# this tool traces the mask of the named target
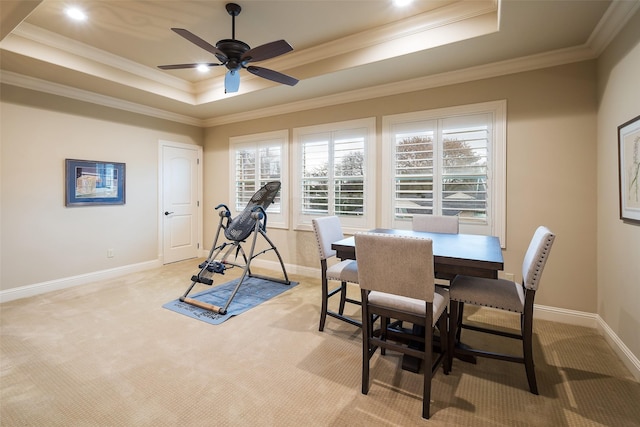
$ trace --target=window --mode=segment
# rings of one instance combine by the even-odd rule
[[[234,217],[245,209],[247,204],[255,192],[269,181],[281,181],[281,188],[279,194],[267,210],[268,222],[268,227],[287,228],[288,183],[286,179],[288,175],[288,160],[287,152],[288,130],[278,131],[230,138],[230,163],[232,167],[231,175],[236,178],[231,181],[230,198],[232,206],[229,207]]]
[[[396,228],[410,228],[413,214],[456,215],[460,217],[460,230],[465,233],[498,235],[504,245],[505,223],[505,191],[506,101],[493,102],[383,117],[383,182],[382,191],[385,196],[382,223],[386,226]]]
[[[294,143],[294,216],[297,229],[311,229],[311,219],[319,216],[338,215],[344,227],[354,229],[368,229],[373,227],[375,223],[375,118],[364,119],[302,128],[293,129]]]

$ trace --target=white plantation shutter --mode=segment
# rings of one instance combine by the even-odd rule
[[[249,201],[256,191],[270,181],[281,181],[281,189],[274,201],[267,209],[268,227],[286,227],[287,221],[286,208],[288,197],[287,167],[288,163],[287,148],[288,130],[230,138],[230,153],[232,157],[233,173],[235,177],[230,191],[232,203],[230,207],[234,216],[243,211]]]
[[[312,218],[328,215],[339,215],[344,226],[359,229],[371,228],[375,218],[366,214],[374,208],[375,192],[373,188],[375,168],[374,156],[375,138],[375,119],[366,119],[333,124],[294,129],[294,147],[296,152],[294,166],[298,166],[298,172],[294,172],[297,182],[295,186],[299,189],[294,210],[298,228],[309,229]]]
[[[383,117],[383,158],[388,159],[383,168],[383,192],[385,196],[382,222],[385,227],[410,228],[413,214],[459,215],[461,232],[498,235],[504,243],[505,192],[506,102],[499,101],[487,103]]]

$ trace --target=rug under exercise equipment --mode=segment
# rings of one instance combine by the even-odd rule
[[[215,325],[220,324],[232,317],[240,314],[262,303],[295,287],[299,283],[291,281],[289,285],[260,278],[250,277],[245,279],[243,285],[238,291],[227,311],[224,315],[189,304],[181,302],[179,298],[163,305],[166,309]],[[191,296],[197,300],[209,304],[222,305],[226,302],[236,286],[239,278]]]

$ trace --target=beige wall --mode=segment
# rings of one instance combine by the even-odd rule
[[[593,313],[596,309],[596,241],[594,232],[596,225],[596,68],[594,60],[569,65],[439,88],[234,124],[207,129],[205,147],[205,207],[205,241],[212,241],[217,222],[210,207],[227,200],[229,183],[228,150],[229,137],[273,130],[373,116],[377,118],[379,132],[383,115],[503,99],[507,99],[507,247],[504,253],[506,271],[521,277],[522,258],[535,228],[541,224],[549,226],[558,236],[536,300],[539,304]],[[310,267],[319,266],[312,232],[272,230],[270,235],[279,245],[286,263]],[[376,210],[379,219],[381,206]]]
[[[600,58],[598,62],[599,101],[597,163],[598,182],[597,265],[598,290],[597,301],[597,313],[636,357],[640,359],[640,224],[635,225],[624,223],[619,219],[619,194],[618,171],[617,127],[640,114],[640,26],[640,12],[638,12]]]
[[[2,86],[1,119],[1,275],[0,286],[3,290],[96,272],[158,259],[158,143],[160,139],[202,145],[203,129],[160,120],[9,86]],[[119,206],[65,207],[64,182],[65,158],[126,162],[126,204]],[[106,258],[108,248],[114,249],[114,258]]]

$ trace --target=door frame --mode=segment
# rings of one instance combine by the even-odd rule
[[[197,233],[199,245],[197,256],[201,257],[208,252],[203,243],[203,147],[196,145],[164,140],[159,140],[158,147],[158,204],[157,208],[158,214],[158,258],[164,266],[164,212],[163,208],[164,204],[164,166],[163,151],[164,147],[170,147],[197,151],[197,187],[198,202],[197,215]]]

